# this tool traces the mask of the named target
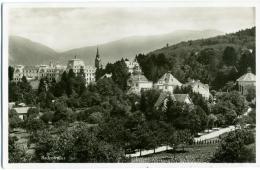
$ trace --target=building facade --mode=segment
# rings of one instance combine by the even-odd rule
[[[95,76],[96,68],[93,67],[88,65],[86,66],[84,62],[82,62],[84,61],[75,57],[74,59],[70,59],[68,62],[67,66],[66,71],[69,72],[69,70],[73,70],[73,72],[74,72],[76,76],[83,70],[85,75],[86,82],[86,86],[87,85],[92,82],[95,82]]]
[[[192,80],[194,79],[191,80],[187,83],[182,86],[186,87],[190,86],[191,87],[193,92],[195,93],[199,93],[200,94],[207,100],[209,99],[210,95],[209,87],[208,84],[204,84],[199,81],[201,80]]]
[[[155,83],[154,87],[163,91],[173,93],[173,90],[177,87],[178,87],[182,86],[182,82],[181,84],[170,72],[166,73],[156,82],[158,83]]]
[[[65,67],[60,65],[54,65],[51,63],[48,65],[44,65],[28,66],[18,65],[14,66],[14,71],[13,80],[14,82],[18,82],[21,81],[21,80],[24,75],[27,79],[29,81],[39,80],[44,77],[48,78],[49,81],[54,80],[59,81],[60,79],[61,74],[65,71]]]
[[[134,61],[130,61],[127,59],[124,60],[124,61],[128,69],[128,72],[132,74],[132,73],[136,72],[137,73],[141,73],[142,72],[138,62],[137,63],[137,59],[134,59]]]
[[[128,79],[127,84],[130,87],[129,92],[129,93],[133,93],[140,94],[142,90],[146,90],[154,88],[153,87],[153,82],[149,81],[148,80],[145,76],[141,74],[137,74],[135,75],[131,74],[130,78]]]
[[[239,92],[241,92],[241,94],[246,95],[248,94],[248,90],[251,89],[255,89],[256,85],[256,76],[251,72],[251,68],[248,68],[247,73],[243,75],[239,78],[237,80]]]

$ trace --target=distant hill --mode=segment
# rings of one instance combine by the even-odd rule
[[[149,36],[137,36],[129,37],[111,42],[99,45],[100,53],[103,64],[110,62],[114,62],[123,58],[127,58],[132,59],[139,53],[146,53],[153,50],[164,46],[168,43],[173,44],[183,41],[191,40],[201,38],[206,38],[218,35],[223,34],[222,32],[215,30],[194,31],[190,30],[184,30],[182,31],[176,31],[168,34]],[[97,46],[88,46],[90,47],[85,47],[71,50],[61,53],[61,57],[64,61],[64,62],[68,60],[72,56],[76,55],[81,58],[87,63],[93,65]]]
[[[195,39],[212,37],[214,36],[223,34],[222,32],[215,30],[205,30],[201,31],[187,30],[181,30],[170,33],[161,35],[143,36],[137,36],[129,37],[99,45],[100,52],[102,63],[105,64],[109,62],[114,62],[122,58],[127,58],[132,59],[139,53],[146,53],[158,48],[166,46],[167,42],[169,45],[178,43],[182,41],[193,40]],[[18,36],[11,36],[9,39],[9,60],[10,64],[22,64],[31,65],[36,64],[47,63],[51,60],[59,63],[66,64],[67,60],[77,55],[77,57],[83,59],[86,64],[90,65],[94,65],[94,59],[96,54],[96,50],[97,46],[90,46],[79,48],[74,49],[67,51],[59,53],[50,48],[43,45]]]
[[[9,39],[9,63],[10,65],[17,64],[31,65],[40,64],[46,64],[50,62],[48,61],[55,60],[57,59],[58,53],[52,49],[44,45],[19,36],[10,36]]]

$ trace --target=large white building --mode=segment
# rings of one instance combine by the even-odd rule
[[[75,58],[68,61],[67,66],[57,65],[53,65],[55,64],[51,63],[48,65],[44,65],[28,66],[18,65],[14,66],[14,70],[13,81],[16,82],[22,81],[21,80],[24,75],[35,90],[36,89],[38,88],[39,80],[42,78],[46,78],[51,81],[56,79],[56,82],[60,81],[61,76],[64,71],[68,72],[71,68],[76,75],[83,69],[85,74],[86,84],[87,85],[91,82],[95,82],[95,73],[96,69],[94,67],[90,66],[86,66],[82,60]]]
[[[166,73],[156,82],[158,83],[155,83],[154,87],[163,91],[173,93],[173,90],[177,87],[178,87],[182,86],[182,82],[181,84],[170,72]]]
[[[54,65],[51,63],[48,65],[44,65],[28,66],[18,65],[14,66],[14,71],[13,80],[14,82],[18,82],[21,81],[22,77],[24,76],[26,77],[28,81],[37,80],[39,80],[44,77],[48,78],[50,81],[53,80],[59,81],[60,79],[60,75],[64,72],[65,68],[64,66],[58,65]]]
[[[73,59],[69,60],[67,66],[66,71],[68,72],[71,68],[76,75],[80,73],[81,69],[83,69],[85,74],[86,84],[87,85],[92,82],[95,82],[95,76],[96,68],[93,67],[88,65],[86,66],[84,62],[82,60],[78,59],[76,57]]]

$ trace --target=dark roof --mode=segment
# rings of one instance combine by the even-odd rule
[[[25,65],[24,70],[38,70],[39,68],[40,67],[32,66],[26,66]]]
[[[185,99],[190,97],[189,96],[188,94],[174,94],[174,96],[177,102],[185,102]]]
[[[157,107],[159,107],[164,101],[167,97],[170,97],[174,102],[176,100],[174,96],[175,95],[173,95],[169,92],[161,92],[161,93],[156,102],[154,106]]]

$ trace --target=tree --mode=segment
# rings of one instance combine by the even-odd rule
[[[10,136],[10,133],[8,136],[8,162],[11,163],[26,163],[31,162],[31,161],[28,155],[26,155],[25,151],[19,148],[19,145],[18,147],[16,143],[18,140],[18,138],[14,136]]]
[[[102,122],[104,118],[104,114],[100,112],[94,112],[90,114],[88,118],[88,122],[93,124],[97,124]]]
[[[8,80],[11,81],[13,80],[14,68],[11,66],[9,66],[8,69]]]
[[[140,150],[140,155],[141,157],[141,153],[142,149],[149,149],[154,147],[155,146],[150,144],[152,144],[152,132],[149,128],[146,122],[142,122],[144,123],[140,124],[137,126],[135,131],[134,132],[135,135],[137,140],[136,147],[137,148]]]
[[[75,78],[76,76],[73,70],[71,69],[70,69],[67,76],[67,83],[66,90],[66,94],[69,96],[72,94],[75,87],[74,88],[75,82]]]
[[[251,87],[247,89],[247,93],[246,98],[248,102],[249,102],[256,98],[256,91],[254,87]]]
[[[41,119],[34,118],[30,118],[26,120],[25,123],[25,128],[30,132],[35,132],[37,131],[45,128],[45,124],[44,123]]]
[[[191,133],[190,134],[189,130],[174,130],[172,131],[171,132],[171,133],[169,137],[170,145],[173,148],[174,156],[175,159],[175,153],[178,146],[182,145],[184,151],[184,149],[185,145],[191,143],[193,139],[193,137]]]
[[[38,131],[34,137],[34,141],[36,145],[35,149],[35,153],[36,159],[37,160],[40,162],[48,162],[48,160],[42,159],[43,157],[54,156],[55,156],[53,152],[52,153],[53,147],[57,139],[53,136],[52,136],[50,131],[46,129],[43,130],[39,131]],[[54,162],[56,160],[54,160],[50,162]]]
[[[126,65],[123,59],[119,61],[118,61],[113,64],[112,77],[113,81],[118,84],[119,88],[123,89],[121,90],[126,90],[127,88],[127,81],[130,75],[129,75],[127,66]]]
[[[216,123],[218,119],[217,116],[213,115],[215,114],[211,114],[209,115],[208,116],[208,128],[212,128],[215,127],[215,121]]]
[[[54,112],[52,112],[50,111],[45,113],[39,118],[46,123],[52,122],[52,120],[54,116]]]
[[[250,132],[246,130],[235,130],[237,131],[230,132],[225,138],[221,140],[220,146],[216,153],[215,154],[212,160],[212,162],[228,162],[232,163],[237,162],[237,163],[250,162],[255,162],[255,155],[251,149],[246,146],[247,145],[252,144],[254,141],[254,135]]]
[[[85,76],[84,67],[83,69],[81,66],[80,71],[75,78],[75,84],[74,86],[76,87],[74,87],[77,94],[80,95],[85,91],[86,87],[86,80]]]
[[[211,63],[213,63],[213,61],[216,62],[215,60],[216,56],[216,51],[212,48],[207,48],[202,50],[201,50],[198,56],[197,61],[201,63],[201,64],[208,65]]]
[[[224,51],[223,54],[223,58],[222,56],[224,64],[226,64],[228,66],[235,66],[237,63],[236,64],[237,60],[237,54],[235,48],[230,46],[227,46]]]
[[[96,88],[98,93],[103,96],[119,96],[123,95],[123,92],[114,81],[110,78],[104,78],[99,80],[98,80],[96,84]]]
[[[21,126],[22,122],[22,121],[19,117],[19,116],[15,110],[13,109],[11,110],[9,110],[9,121],[8,119],[9,123],[9,131],[11,131],[15,128],[17,128]]]
[[[100,104],[101,100],[101,98],[99,94],[94,92],[91,92],[87,90],[85,90],[85,93],[84,91],[80,98],[80,102],[79,100],[81,107],[89,107]]]
[[[146,114],[146,118],[148,119],[152,119],[153,117],[152,113],[154,113],[154,105],[158,99],[159,95],[160,95],[160,91],[156,89],[152,89],[150,90],[142,91],[141,93],[140,106],[140,110]]]
[[[30,108],[29,110],[28,108],[27,117],[29,119],[33,119],[38,117],[39,113],[39,109],[37,108]]]
[[[237,115],[242,115],[247,108],[247,105],[245,97],[237,91],[232,91],[228,93],[225,93],[217,98],[217,102],[222,102],[223,100],[223,102],[232,104],[235,111]]]
[[[47,131],[43,131],[38,134],[40,134],[36,142],[36,154],[39,159],[43,156],[47,157],[47,156],[59,158],[61,159],[53,160],[51,162],[93,162],[117,162],[121,161],[124,157],[122,150],[117,146],[111,144],[102,140],[97,137],[98,133],[98,129],[95,127],[91,127],[86,123],[73,124],[73,128],[69,128],[59,133],[54,137]],[[50,162],[50,159],[45,161]]]
[[[42,93],[46,93],[47,91],[47,79],[45,78],[41,78],[39,84],[38,91],[38,95]]]
[[[256,124],[256,110],[254,109],[252,109],[251,113],[250,111],[248,115],[251,119],[253,124]]]
[[[249,67],[250,67],[253,73],[255,73],[256,69],[255,70],[256,66],[256,62],[255,53],[255,49],[251,54],[251,52],[247,50],[248,51],[243,52],[241,58],[240,58],[238,66],[240,75],[242,75],[246,73]]]
[[[222,116],[218,122],[219,126],[220,125],[223,123],[225,123],[223,124],[227,126],[230,125],[234,125],[236,123],[235,120],[237,116],[235,109],[236,109],[234,105],[230,102],[226,101],[227,102],[221,101],[223,102],[219,102],[214,105],[212,109],[212,114],[215,115],[220,115],[218,114],[222,115]],[[224,122],[220,122],[223,121],[224,118]]]
[[[21,89],[19,87],[17,83],[13,82],[9,82],[9,102],[15,102],[22,101],[23,94],[21,93]]]

